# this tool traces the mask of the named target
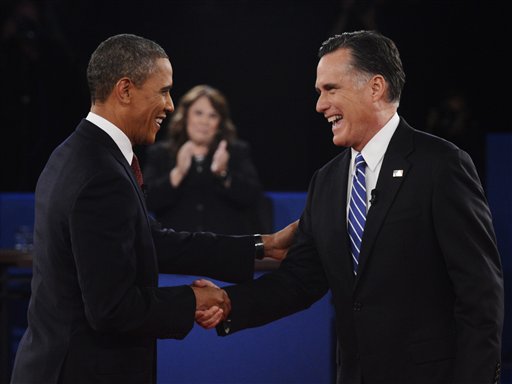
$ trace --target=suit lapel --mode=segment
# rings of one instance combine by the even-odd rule
[[[109,135],[97,126],[87,120],[83,119],[77,128],[77,133],[83,135],[89,139],[94,141],[106,148],[120,165],[124,168],[125,172],[130,179],[137,193],[140,202],[145,214],[149,226],[150,226],[144,193],[139,186],[131,167],[126,160],[126,159],[119,148]]]
[[[117,161],[122,165],[131,181],[137,193],[140,202],[142,206],[146,216],[148,218],[148,214],[145,200],[145,196],[144,192],[139,185],[134,173],[131,167],[128,163],[125,158],[120,151],[113,151],[113,154]],[[149,226],[149,219],[148,224]]]
[[[330,213],[333,217],[328,221],[333,223],[335,243],[338,244],[335,249],[340,246],[340,238],[341,240],[340,256],[334,260],[336,270],[349,271],[353,271],[350,242],[347,227],[347,202],[348,196],[347,194],[350,162],[351,158],[351,152],[348,148],[340,155],[341,157],[334,175],[330,180],[333,180],[332,187],[327,196],[334,196],[332,209]],[[353,273],[349,273],[349,279],[353,279]]]
[[[385,154],[375,189],[378,193],[377,202],[369,209],[366,222],[360,254],[359,269],[356,279],[356,284],[364,273],[365,267],[371,260],[373,256],[372,252],[376,239],[388,212],[399,191],[401,185],[407,177],[410,168],[410,164],[407,159],[408,155],[413,149],[412,129],[401,118],[400,123],[391,140]]]
[[[351,149],[346,149],[337,157],[333,167],[322,182],[326,192],[322,193],[324,199],[323,204],[327,201],[331,202],[325,211],[322,212],[323,217],[322,222],[330,228],[328,239],[329,245],[327,248],[334,250],[329,258],[329,269],[340,271],[347,271],[342,275],[336,275],[339,280],[339,284],[345,285],[349,289],[353,284],[354,280],[350,242],[347,229],[347,186],[351,156]]]

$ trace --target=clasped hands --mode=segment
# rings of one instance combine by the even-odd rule
[[[178,152],[176,160],[176,165],[169,174],[169,179],[172,186],[177,187],[189,171],[194,156],[206,156],[209,150],[208,146],[197,144],[190,140],[181,146]],[[227,173],[230,155],[227,148],[227,140],[221,140],[213,155],[210,171],[215,175],[219,176]]]
[[[194,292],[196,299],[196,304],[195,321],[201,326],[206,329],[210,329],[215,327],[222,321],[227,319],[231,310],[231,302],[226,292],[207,279],[199,279],[194,281],[191,286]],[[261,235],[264,243],[265,257],[269,257],[275,260],[281,261],[287,256],[288,250],[292,243],[300,221],[296,220],[277,232],[272,234]]]
[[[194,292],[196,299],[195,321],[202,327],[206,329],[210,329],[216,327],[221,321],[226,320],[231,310],[231,302],[226,292],[207,279],[199,279],[194,281],[191,286]]]

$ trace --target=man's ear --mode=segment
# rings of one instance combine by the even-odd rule
[[[372,98],[375,100],[381,99],[383,97],[386,90],[387,84],[383,76],[379,75],[374,75],[371,80]]]
[[[116,97],[121,103],[125,103],[127,104],[131,102],[132,91],[133,85],[132,81],[128,78],[125,77],[118,80],[114,88],[114,92]]]

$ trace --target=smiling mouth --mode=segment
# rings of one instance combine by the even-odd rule
[[[330,117],[326,120],[331,124],[333,128],[337,125],[337,123],[343,119],[343,116],[341,115],[334,115]]]
[[[160,126],[161,128],[162,121],[163,123],[164,118],[158,117],[155,120],[155,121],[159,128]]]

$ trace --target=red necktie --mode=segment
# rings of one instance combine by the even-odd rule
[[[137,181],[140,187],[142,187],[143,183],[143,178],[139,162],[137,157],[134,153],[131,165],[132,168]]]

